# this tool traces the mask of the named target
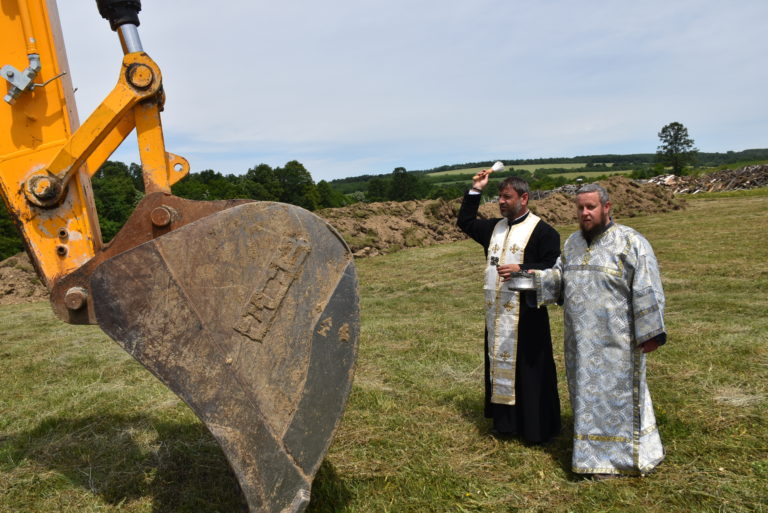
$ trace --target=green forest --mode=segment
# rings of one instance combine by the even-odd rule
[[[435,167],[431,169],[406,171],[402,166],[387,174],[367,174],[330,181],[332,187],[355,201],[398,201],[418,199],[451,199],[460,197],[471,182],[471,178],[477,170],[490,167],[494,161],[479,161]],[[526,180],[534,190],[548,190],[589,177],[592,182],[614,174],[625,174],[632,178],[647,178],[671,172],[658,153],[620,155],[612,154],[556,158],[522,159],[501,159],[505,164],[506,170],[493,175],[496,182],[508,176],[519,176]],[[695,152],[695,160],[683,173],[697,174],[721,168],[742,166],[753,163],[768,161],[768,149],[749,149],[744,151],[719,153]],[[605,173],[595,175],[596,170]]]
[[[303,164],[293,159],[280,168],[261,163],[240,175],[232,174],[224,175],[214,170],[191,173],[172,187],[174,195],[195,200],[211,200],[241,198],[289,203],[303,207],[311,211],[342,206],[356,202],[399,201],[426,199],[454,199],[462,196],[477,169],[490,167],[494,161],[482,161],[442,166],[427,170],[408,171],[402,166],[387,174],[369,174],[335,180],[315,182]],[[539,159],[504,159],[507,169],[494,175],[494,182],[513,175],[523,177],[534,190],[549,190],[588,177],[591,182],[620,172],[634,178],[645,178],[669,172],[656,154],[633,154],[629,155],[601,155]],[[95,201],[104,240],[109,241],[124,224],[144,194],[141,165],[108,160],[92,178]],[[683,171],[687,173],[701,173],[716,169],[768,161],[768,149],[754,149],[737,152],[711,153],[697,152],[695,163]],[[21,251],[23,246],[14,222],[3,204],[0,208],[0,261]]]
[[[191,173],[173,186],[171,191],[177,196],[193,200],[248,199],[289,203],[311,210],[343,206],[353,201],[333,188],[324,180],[315,183],[310,174],[300,162],[293,160],[281,167],[273,168],[263,163],[240,175],[224,175],[213,170]],[[141,166],[134,163],[129,165],[115,161],[107,161],[92,178],[95,202],[104,241],[110,241],[123,225],[144,195],[144,187]],[[6,208],[4,204],[0,208],[0,261],[23,250],[23,245],[18,231]]]

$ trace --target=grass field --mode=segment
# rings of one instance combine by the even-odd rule
[[[526,170],[532,173],[537,169],[550,169],[554,168],[573,169],[577,169],[585,167],[585,164],[581,163],[565,163],[561,164],[533,164],[505,166],[505,170],[511,168],[522,170]],[[480,167],[476,168],[471,168],[457,169],[433,173],[429,173],[427,176],[431,177],[457,175],[468,174],[474,174],[486,168]]]
[[[588,179],[592,179],[600,176],[611,175],[626,175],[630,174],[633,170],[620,170],[612,171],[609,169],[605,170],[599,171],[577,171],[565,173],[559,173],[548,175],[554,178],[561,176],[565,177],[569,179],[573,179],[582,176]]]
[[[612,171],[608,170],[600,171],[577,171],[562,173],[555,173],[548,176],[554,178],[562,176],[569,180],[573,180],[580,177],[584,177],[588,180],[591,180],[601,176],[610,175],[628,175],[633,171],[629,170],[622,170]],[[461,180],[452,180],[453,177],[460,177],[460,175],[451,175],[442,175],[442,181],[434,183],[435,185],[439,184],[441,186],[453,186],[466,187],[471,185],[471,179],[465,175]],[[482,169],[480,168],[476,168],[476,172]],[[435,175],[427,175],[431,176]]]
[[[648,357],[649,384],[668,458],[650,477],[593,482],[570,473],[571,421],[562,364],[562,316],[559,309],[550,309],[565,428],[552,444],[542,447],[492,438],[482,414],[482,249],[471,241],[403,251],[358,262],[362,308],[362,335],[354,387],[341,427],[314,484],[311,512],[618,512],[768,512],[768,240],[768,189],[738,194],[712,194],[688,200],[688,210],[625,220],[650,238],[660,261],[667,298],[668,344]],[[243,507],[234,480],[217,445],[190,410],[96,328],[64,325],[55,320],[46,303],[0,307],[0,512],[47,512],[238,512]],[[567,235],[574,227],[563,227],[560,234]]]

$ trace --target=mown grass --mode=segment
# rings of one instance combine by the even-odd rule
[[[554,168],[575,169],[583,168],[587,165],[583,163],[563,163],[559,164],[536,164],[514,165],[507,165],[506,168],[512,167],[513,169],[526,170],[532,173],[537,169],[550,169]],[[467,174],[474,174],[487,168],[481,167],[476,168],[467,168],[436,172],[427,174],[430,177],[445,176]]]
[[[559,173],[548,175],[555,178],[562,176],[570,179],[574,179],[582,176],[588,179],[595,178],[602,176],[625,175],[632,173],[632,170],[618,170],[614,171],[609,168],[598,171],[578,171],[563,173]]]
[[[571,418],[563,375],[561,311],[551,310],[565,429],[552,444],[542,447],[492,438],[482,414],[482,316],[480,278],[483,251],[472,241],[403,251],[358,262],[362,308],[362,334],[354,387],[341,427],[315,481],[310,512],[504,512],[523,511],[736,512],[767,511],[768,455],[768,296],[768,191],[692,197],[686,211],[622,220],[647,235],[661,262],[667,301],[668,344],[649,357],[649,382],[668,459],[649,478],[594,482],[581,479],[570,472]],[[44,304],[0,307],[0,362],[0,512],[241,512],[242,501],[219,448],[191,412],[97,329],[59,324]],[[563,239],[574,228],[563,227]]]

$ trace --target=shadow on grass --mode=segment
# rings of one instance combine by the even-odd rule
[[[537,449],[549,455],[565,473],[570,481],[579,481],[583,478],[571,472],[571,463],[573,428],[573,419],[571,414],[561,414],[561,422],[562,428],[559,434],[545,444],[532,444],[518,438],[512,438],[506,441],[510,443],[517,443],[533,449]],[[476,426],[478,433],[482,436],[492,436],[490,432],[492,425],[491,420],[484,417],[484,402],[482,396],[472,397],[462,395],[451,398],[451,401],[464,418]]]
[[[64,476],[72,483],[100,496],[103,501],[113,505],[145,498],[151,501],[154,513],[176,513],[197,511],[224,512],[247,512],[247,506],[236,479],[216,441],[202,424],[163,422],[144,416],[103,415],[75,419],[65,418],[49,418],[39,424],[35,429],[6,440],[14,454],[14,461],[31,460]]]
[[[484,417],[484,402],[482,396],[475,394],[468,396],[463,393],[458,395],[450,396],[446,397],[447,401],[453,404],[460,413],[463,418],[475,425],[479,433],[489,434],[491,426],[490,420]]]
[[[344,511],[351,498],[351,493],[337,473],[335,467],[325,459],[319,469],[315,477],[312,487],[312,494],[310,503],[305,513],[334,513]]]
[[[569,481],[580,481],[583,479],[572,472],[572,460],[573,420],[572,414],[561,414],[561,423],[562,427],[560,433],[547,444],[540,446],[543,451],[549,454],[552,459],[561,467]]]
[[[45,420],[34,429],[5,439],[3,443],[15,462],[31,460],[66,477],[73,484],[91,491],[108,504],[117,505],[147,498],[153,505],[153,513],[212,512],[231,513],[248,512],[247,505],[236,478],[220,448],[213,437],[202,424],[185,422],[161,422],[146,416],[105,415],[78,419],[54,418]],[[313,500],[308,511],[317,513],[341,510],[350,498],[331,463],[323,462],[313,485]]]

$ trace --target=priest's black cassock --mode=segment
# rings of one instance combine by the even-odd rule
[[[515,377],[515,405],[496,404],[491,402],[490,366],[487,329],[485,339],[485,417],[493,419],[494,429],[502,435],[517,435],[532,443],[544,443],[560,431],[560,407],[548,315],[546,307],[537,308],[529,306],[527,301],[521,298],[518,331]],[[541,220],[533,230],[524,251],[522,270],[551,268],[560,254],[560,237],[556,230]],[[466,193],[456,221],[459,228],[484,248],[486,257],[495,226],[502,218],[478,219],[477,215],[482,195]],[[515,224],[525,220],[527,214],[509,224]]]

